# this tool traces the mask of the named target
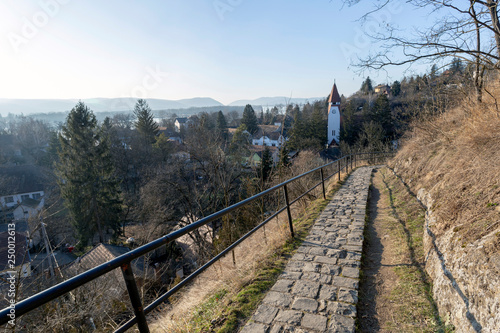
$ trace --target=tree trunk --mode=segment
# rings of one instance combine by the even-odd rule
[[[498,2],[493,0],[487,0],[487,3],[491,18],[492,22],[493,29],[495,30],[495,39],[497,50],[497,54],[500,59],[500,25],[498,13]]]
[[[98,228],[100,243],[104,244],[104,237],[101,225],[101,223],[98,210],[97,207],[95,195],[94,196],[92,199],[92,203],[96,220]]]
[[[480,57],[481,45],[481,37],[480,28],[474,7],[474,1],[471,0],[471,9],[474,16],[474,20],[476,31],[476,40],[477,54],[475,55],[476,61],[476,66],[474,76],[474,83],[476,91],[476,97],[478,102],[481,103],[482,101],[482,89],[483,77],[481,69],[481,61]]]

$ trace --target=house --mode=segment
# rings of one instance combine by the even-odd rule
[[[18,204],[10,209],[12,211],[12,215],[14,220],[27,220],[38,216],[43,207],[43,198],[40,200],[36,200],[28,197],[24,199]]]
[[[9,167],[0,167],[0,218],[5,221],[22,220],[37,216],[44,206],[45,198],[44,186],[41,182],[42,176],[36,167],[28,165],[23,166]]]
[[[374,91],[375,93],[389,95],[391,91],[391,87],[389,85],[385,84],[381,84],[374,87]]]
[[[255,145],[250,147],[250,151],[251,153],[248,159],[247,160],[248,165],[253,167],[257,167],[261,165],[263,153],[266,148],[270,150],[273,163],[273,165],[276,165],[279,161],[279,151],[278,147],[273,146]]]
[[[74,276],[96,267],[129,252],[131,250],[126,247],[100,243],[81,257],[76,260],[65,269],[65,273],[70,276]],[[106,290],[109,294],[107,296],[117,297],[126,291],[126,287],[121,270],[116,268],[114,271],[108,273],[104,276],[97,279],[99,284],[103,285],[102,290]],[[142,284],[146,280],[150,280],[155,278],[155,272],[153,267],[148,265],[147,261],[144,260],[144,256],[132,261],[132,269],[138,284]]]
[[[187,128],[187,127],[189,124],[189,119],[187,118],[176,118],[174,122],[174,124],[176,132],[180,132],[181,128]]]
[[[256,133],[252,136],[252,145],[259,146],[281,147],[287,140],[283,134],[281,125],[278,126],[274,125],[258,125],[258,129]]]
[[[28,241],[29,247],[30,248],[35,245],[41,242],[41,236],[40,231],[35,229],[31,228],[26,220],[15,220],[8,223],[0,223],[0,233],[7,232],[13,227],[16,233],[24,235]]]
[[[0,277],[9,275],[9,272],[18,271],[21,277],[26,277],[31,275],[31,258],[29,253],[28,240],[25,234],[15,231],[10,231],[0,232]],[[12,254],[14,254],[14,258],[12,258]]]
[[[182,144],[183,142],[182,138],[177,135],[177,133],[181,130],[177,130],[177,126],[175,129],[176,131],[169,130],[167,127],[159,127],[158,130],[158,136],[163,135],[166,139],[167,137],[167,141],[170,142],[178,144]]]
[[[182,137],[181,139],[179,136],[170,136],[172,137],[168,137],[167,141],[170,142],[174,143],[179,145],[183,143]]]

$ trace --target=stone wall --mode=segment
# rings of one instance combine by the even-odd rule
[[[456,226],[437,237],[433,231],[433,227],[437,221],[431,207],[435,207],[431,194],[422,187],[417,191],[417,197],[426,209],[426,220],[424,234],[424,248],[426,255],[425,267],[433,282],[433,293],[442,319],[455,327],[457,333],[464,332],[500,333],[500,253],[486,255],[482,246],[498,238],[495,231],[472,243],[465,245],[460,239],[456,232],[460,226]],[[418,187],[414,183],[413,188]]]

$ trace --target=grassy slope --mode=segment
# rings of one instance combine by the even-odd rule
[[[259,269],[248,283],[235,292],[230,292],[223,288],[207,299],[193,311],[183,327],[176,330],[177,333],[186,332],[216,332],[223,333],[236,332],[249,318],[265,296],[267,292],[274,284],[283,270],[288,260],[302,243],[316,219],[326,206],[341,184],[334,186],[329,192],[326,200],[318,199],[310,204],[303,215],[294,221],[295,238],[287,241],[283,247],[277,250],[267,258],[263,258]]]
[[[447,230],[453,229],[464,246],[492,232],[500,230],[500,113],[497,109],[495,100],[485,95],[484,103],[480,104],[474,100],[473,96],[466,96],[460,106],[432,119],[416,122],[412,132],[408,136],[397,156],[390,165],[409,185],[416,194],[419,189],[424,188],[431,194],[435,204],[432,208],[438,218],[433,231],[438,236]],[[485,245],[487,254],[500,251],[500,232],[496,241]],[[494,96],[500,95],[500,86],[490,90]]]

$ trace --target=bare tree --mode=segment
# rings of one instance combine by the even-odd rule
[[[141,190],[142,220],[146,223],[155,225],[155,228],[170,231],[177,227],[183,227],[211,214],[234,203],[238,196],[241,172],[241,166],[227,157],[218,138],[207,130],[201,127],[191,129],[186,141],[186,151],[175,154],[165,164],[150,171],[149,179]],[[202,258],[211,251],[208,238],[213,238],[213,236],[197,230],[189,234],[198,248],[198,255]]]
[[[412,32],[402,30],[391,22],[383,22],[384,28],[367,34],[373,41],[381,43],[379,49],[363,58],[358,58],[355,65],[361,68],[374,69],[378,70],[390,66],[412,65],[412,63],[425,61],[432,62],[445,59],[458,58],[465,62],[471,70],[472,80],[477,92],[478,100],[481,100],[484,76],[485,72],[500,69],[500,27],[498,9],[499,0],[471,0],[467,1],[435,0],[417,0],[405,2],[416,9],[426,9],[440,18],[429,27],[415,27]],[[375,9],[366,13],[361,17],[361,21],[367,21],[371,16],[396,2],[395,0],[376,0]],[[343,0],[345,4],[352,6],[362,2],[361,0]]]

